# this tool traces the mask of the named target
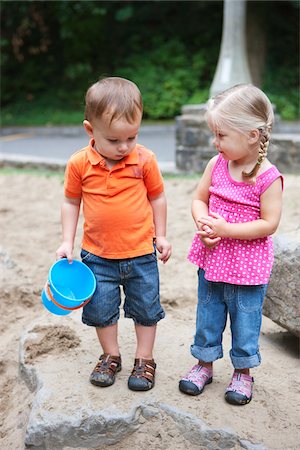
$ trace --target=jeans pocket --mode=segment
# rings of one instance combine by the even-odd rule
[[[199,269],[198,274],[199,279],[198,290],[198,300],[203,304],[208,304],[210,301],[212,297],[212,290],[213,290],[212,286],[212,282],[209,281],[205,279],[204,275],[204,271],[201,269]]]
[[[248,313],[256,312],[262,309],[263,302],[266,291],[266,285],[254,285],[250,286],[238,286],[238,308],[242,311]]]

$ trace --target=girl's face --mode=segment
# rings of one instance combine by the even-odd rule
[[[110,123],[108,118],[105,117],[94,121],[96,122],[92,125],[89,121],[84,120],[84,127],[89,136],[94,139],[95,143],[94,144],[95,149],[109,162],[114,163],[121,160],[130,154],[136,145],[138,133],[141,121],[141,116],[135,122],[130,123],[123,119],[117,119]]]
[[[222,127],[222,129],[215,130],[215,137],[213,141],[214,144],[219,153],[221,154],[225,160],[229,160],[239,162],[242,164],[254,162],[258,159],[257,158],[258,152],[254,151],[249,139],[249,135],[244,133],[239,132],[232,128]]]

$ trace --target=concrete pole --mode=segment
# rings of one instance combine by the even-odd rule
[[[240,83],[252,83],[248,62],[246,46],[246,0],[224,0],[223,15],[223,26],[221,48],[217,67],[210,90],[210,96],[213,96],[234,85]]]

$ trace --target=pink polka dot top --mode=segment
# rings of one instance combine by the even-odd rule
[[[267,284],[270,276],[274,258],[272,236],[250,240],[244,240],[228,238],[222,238],[218,245],[212,249],[207,249],[196,234],[188,255],[188,260],[205,270],[206,280],[241,285],[252,285]],[[283,184],[283,177],[275,166],[270,167],[267,171],[258,176],[254,185],[243,182],[238,182],[231,178],[228,168],[228,163],[220,154],[212,171],[212,183],[210,188],[209,211],[217,212],[230,223],[239,223],[257,220],[260,216],[260,195],[280,176]]]

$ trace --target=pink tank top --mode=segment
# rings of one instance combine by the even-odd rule
[[[205,271],[205,278],[210,281],[223,282],[240,285],[254,285],[267,284],[270,276],[274,258],[272,236],[251,240],[243,240],[228,238],[222,238],[219,244],[213,249],[207,249],[196,234],[187,258]],[[283,178],[277,168],[273,166],[257,177],[255,185],[251,185],[244,182],[239,182],[232,179],[228,169],[228,163],[220,154],[212,171],[212,183],[210,188],[209,211],[217,212],[230,223],[239,223],[257,220],[260,216],[260,195],[279,177]]]

